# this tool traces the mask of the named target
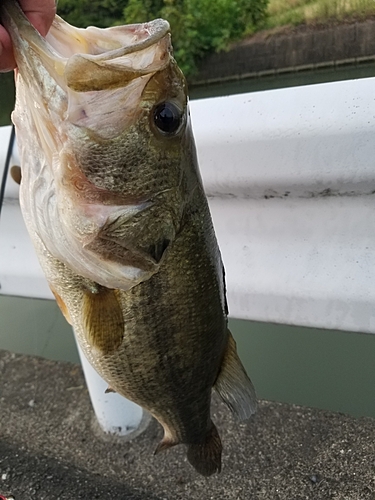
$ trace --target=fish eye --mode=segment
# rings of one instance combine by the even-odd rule
[[[163,134],[168,135],[174,135],[178,130],[182,122],[183,116],[182,112],[174,103],[170,102],[164,102],[157,105],[154,110],[153,115],[154,122],[156,126]]]

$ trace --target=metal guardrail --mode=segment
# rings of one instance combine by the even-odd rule
[[[233,317],[279,323],[375,333],[375,247],[373,235],[375,219],[375,79],[371,78],[199,100],[190,103],[201,171],[226,269],[230,313]],[[24,227],[18,204],[18,186],[9,178],[0,228],[0,294],[52,298]],[[1,127],[0,132],[0,169],[3,165],[11,127]],[[18,158],[15,150],[12,161],[17,164]]]
[[[229,307],[232,317],[286,324],[375,333],[375,247],[373,234],[375,219],[375,79],[370,78],[247,94],[192,102],[192,112],[202,174],[226,268]]]

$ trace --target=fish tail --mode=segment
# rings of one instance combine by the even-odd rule
[[[214,386],[215,389],[223,401],[240,421],[248,419],[256,411],[257,405],[257,400],[254,387],[245,370],[237,354],[236,343],[228,329],[229,336],[227,348],[223,359],[219,374]]]
[[[221,460],[222,448],[221,439],[215,426],[211,421],[211,426],[205,437],[204,442],[197,444],[188,444],[187,457],[190,463],[196,470],[198,472],[204,476],[208,476],[221,471]]]

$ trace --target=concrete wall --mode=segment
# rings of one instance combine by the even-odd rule
[[[341,64],[348,64],[375,60],[375,21],[371,19],[365,21],[339,25],[323,28],[302,27],[295,33],[273,35],[263,39],[252,38],[235,46],[227,52],[212,54],[201,65],[199,73],[193,81],[194,84],[247,77],[301,70]]]

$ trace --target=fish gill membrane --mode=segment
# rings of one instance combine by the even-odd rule
[[[114,391],[142,406],[156,418],[165,430],[155,454],[183,442],[187,447],[187,459],[200,474],[208,476],[221,470],[222,443],[210,415],[212,387],[239,420],[248,419],[256,410],[256,394],[237,354],[235,342],[228,329],[224,270],[199,172],[189,115],[186,82],[173,57],[168,22],[158,19],[147,23],[101,29],[93,27],[78,30],[57,16],[45,39],[31,25],[15,0],[1,0],[0,19],[12,37],[16,62],[16,103],[12,118],[15,124],[21,161],[20,203],[25,222],[47,280],[66,319],[72,324],[81,348],[88,360]]]

